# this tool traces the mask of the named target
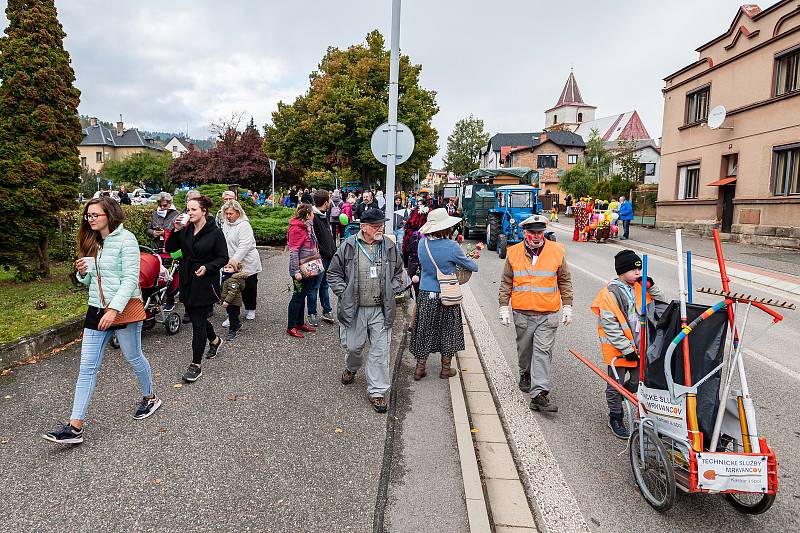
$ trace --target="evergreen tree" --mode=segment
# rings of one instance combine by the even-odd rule
[[[82,138],[82,134],[77,109],[81,93],[73,86],[75,78],[68,53],[63,48],[64,31],[58,20],[54,0],[8,0],[6,12],[9,23],[0,41],[0,199],[6,223],[0,235],[0,266],[16,266],[19,279],[32,279],[39,276],[49,276],[49,260],[48,249],[50,228],[58,226],[58,211],[74,206],[81,180],[81,171],[77,148]]]
[[[467,118],[461,119],[457,122],[453,131],[448,137],[446,154],[444,158],[445,169],[451,171],[459,177],[479,167],[479,151],[488,142],[489,134],[484,131],[484,121],[471,115]]]

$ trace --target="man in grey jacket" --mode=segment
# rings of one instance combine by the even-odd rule
[[[346,350],[345,365],[341,378],[343,385],[352,384],[363,361],[362,352],[368,339],[370,343],[366,367],[367,390],[374,410],[379,413],[385,413],[387,409],[385,395],[389,388],[389,338],[396,313],[394,296],[404,289],[404,270],[401,255],[395,243],[383,236],[385,218],[383,210],[377,209],[366,209],[361,218],[360,231],[344,241],[333,256],[327,275],[330,288],[339,299],[338,312],[341,345]]]

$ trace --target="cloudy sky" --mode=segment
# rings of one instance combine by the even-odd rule
[[[637,109],[653,138],[661,135],[663,77],[697,59],[696,47],[727,31],[741,0],[597,1],[548,2],[537,0],[404,0],[400,48],[422,67],[422,85],[437,92],[440,111],[433,121],[440,134],[440,151],[433,163],[439,166],[447,137],[457,119],[472,114],[483,119],[489,132],[536,131],[543,127],[545,109],[554,106],[572,67],[585,101],[598,107],[598,117]],[[280,100],[289,101],[306,90],[309,72],[315,68],[328,46],[345,47],[361,41],[375,27],[389,35],[391,0],[176,0],[152,3],[117,0],[55,0],[82,96],[80,112],[113,122],[122,113],[127,126],[159,131],[185,131],[196,137],[207,137],[209,121],[243,111],[263,126]],[[0,30],[8,24],[0,17]]]

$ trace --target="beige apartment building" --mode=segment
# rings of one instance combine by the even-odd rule
[[[726,32],[697,48],[699,60],[665,78],[663,134],[657,220],[658,227],[681,227],[705,233],[718,228],[733,240],[800,248],[800,74],[800,7],[797,0],[784,0],[763,10],[755,5],[742,5]]]
[[[166,150],[152,139],[146,138],[135,128],[125,129],[122,120],[116,123],[116,129],[109,128],[100,123],[97,118],[91,118],[89,126],[82,131],[84,136],[78,147],[82,168],[101,173],[104,163],[113,160],[123,160],[134,154],[144,152],[160,153]]]

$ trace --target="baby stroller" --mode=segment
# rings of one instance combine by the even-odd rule
[[[179,331],[182,322],[181,317],[177,312],[171,311],[167,313],[163,309],[164,305],[168,299],[174,299],[178,291],[178,260],[173,259],[168,253],[157,253],[151,248],[140,245],[140,265],[139,284],[142,294],[146,318],[143,323],[143,330],[151,329],[157,324],[163,324],[168,335],[174,335]],[[115,333],[109,342],[114,349],[119,349],[119,344]]]
[[[344,238],[348,238],[353,235],[356,235],[360,229],[360,221],[353,221],[344,227]]]

